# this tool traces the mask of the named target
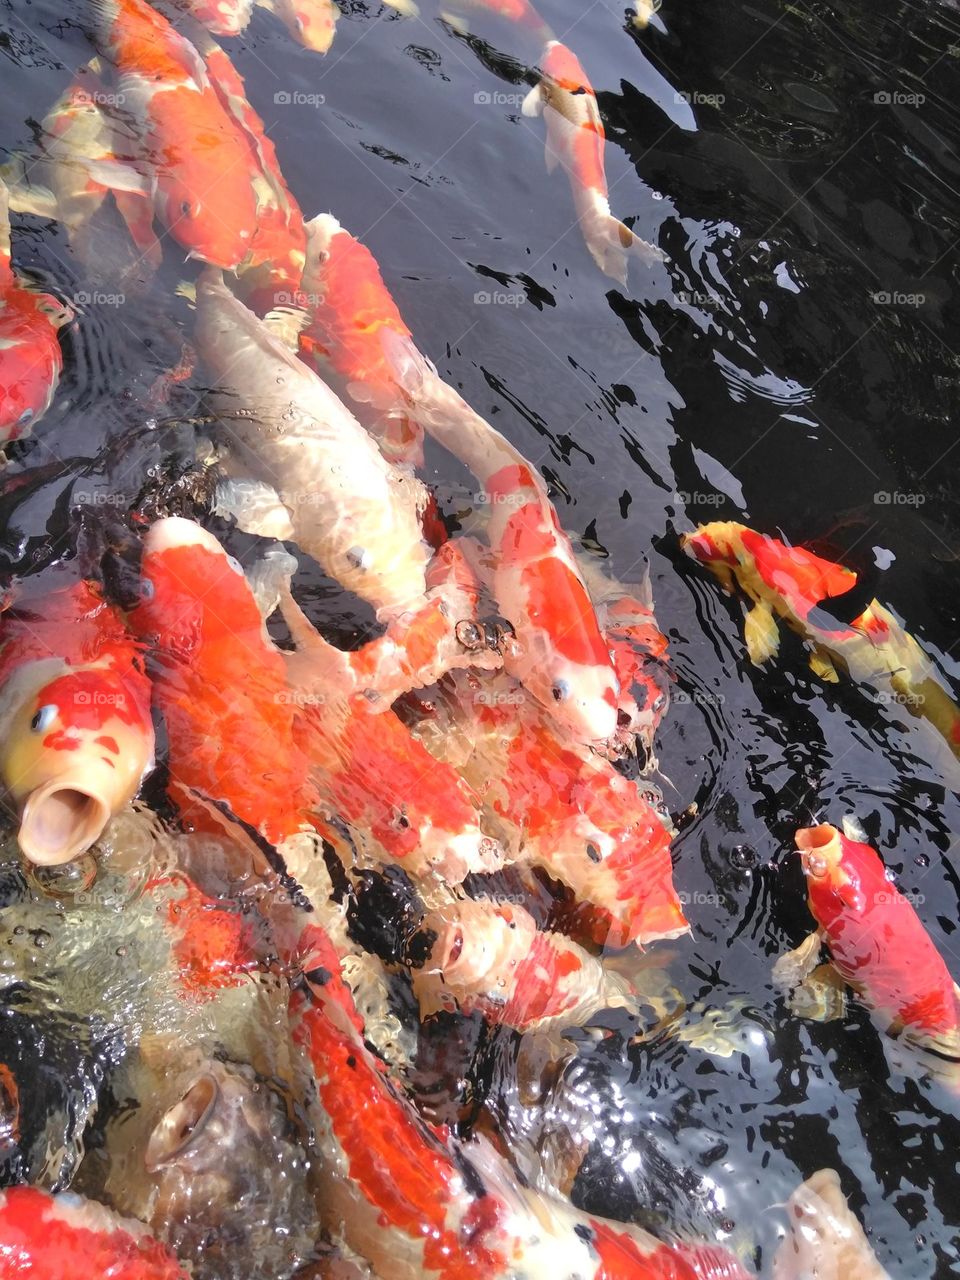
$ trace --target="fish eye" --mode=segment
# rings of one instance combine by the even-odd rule
[[[347,560],[351,567],[365,571],[371,567],[372,559],[369,552],[364,548],[357,546],[349,549],[346,554]]]
[[[56,704],[46,704],[38,709],[31,721],[30,727],[33,732],[40,733],[44,732],[52,725],[58,714],[58,708]]]
[[[23,425],[29,422],[34,417],[34,409],[29,407],[24,409],[18,419],[18,425]]]
[[[242,566],[237,558],[231,555],[226,555],[226,562],[232,571],[242,577],[243,575],[243,570]]]
[[[147,602],[153,600],[156,592],[155,585],[151,579],[145,577],[141,579],[139,592],[141,600]]]
[[[571,694],[571,687],[569,681],[562,679],[555,681],[551,689],[552,695],[555,701],[560,702],[567,700]]]
[[[194,205],[190,200],[183,200],[180,206],[181,214],[186,217],[191,217],[196,215],[199,207]]]

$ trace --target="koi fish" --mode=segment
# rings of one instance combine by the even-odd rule
[[[3,167],[10,190],[10,206],[13,210],[59,221],[66,227],[73,249],[87,261],[90,255],[88,232],[91,221],[110,194],[145,262],[157,268],[162,252],[153,230],[153,205],[144,189],[122,190],[117,184],[116,148],[133,146],[133,135],[124,122],[108,120],[100,104],[109,101],[107,86],[101,75],[101,61],[96,57],[82,69],[40,123],[40,154],[16,157]]]
[[[334,39],[336,23],[341,13],[334,0],[256,0],[257,4],[275,14],[283,23],[292,37],[306,48],[322,54],[328,51]]]
[[[18,1186],[0,1192],[0,1275],[6,1280],[26,1274],[33,1280],[62,1280],[66,1276],[109,1276],[113,1280],[189,1280],[189,1274],[166,1247],[151,1237],[141,1223],[119,1217],[102,1206],[69,1193],[53,1196],[32,1187]]]
[[[774,1257],[773,1280],[801,1280],[813,1276],[821,1280],[890,1280],[889,1274],[880,1264],[859,1222],[850,1209],[841,1189],[839,1175],[833,1169],[820,1169],[791,1194],[787,1203],[789,1232]]]
[[[748,653],[753,664],[762,665],[778,652],[777,617],[783,620],[807,642],[811,650],[810,665],[815,674],[832,683],[839,679],[837,668],[846,669],[852,679],[878,689],[915,716],[929,720],[946,741],[954,755],[960,757],[960,711],[932,660],[885,606],[874,600],[850,624],[833,627],[816,619],[814,609],[821,602],[843,595],[857,584],[857,573],[799,547],[793,547],[734,522],[713,522],[683,536],[682,545],[691,557],[708,566],[728,591],[737,585],[752,603],[745,616],[744,629]]]
[[[639,789],[596,752],[585,755],[560,742],[538,707],[509,676],[454,672],[431,693],[428,712],[415,728],[439,759],[453,758],[461,775],[475,788],[491,818],[491,829],[514,857],[539,868],[572,892],[576,906],[573,920],[565,930],[599,944],[621,947],[679,936],[689,930],[673,882],[669,834]]]
[[[665,1244],[644,1231],[589,1216],[521,1185],[491,1146],[482,1139],[456,1145],[432,1132],[391,1084],[354,1029],[345,1024],[334,1003],[327,1003],[322,977],[294,995],[291,1005],[293,1036],[303,1055],[303,1091],[316,1138],[316,1170],[319,1201],[327,1230],[381,1273],[398,1280],[476,1276],[496,1280],[522,1274],[534,1280],[638,1280],[748,1280],[736,1258],[710,1245]],[[379,1122],[372,1128],[367,1121],[375,1114]]]
[[[7,186],[0,179],[0,447],[28,433],[52,403],[62,368],[62,355],[57,334],[60,327],[70,319],[72,313],[51,295],[31,289],[18,278],[12,267]]]
[[[551,173],[559,163],[567,171],[579,223],[588,250],[602,272],[623,286],[627,285],[628,253],[637,254],[649,264],[665,261],[665,255],[657,248],[639,238],[610,212],[603,156],[605,135],[594,90],[576,56],[560,42],[553,40],[546,44],[542,60],[542,79],[526,97],[522,109],[524,116],[534,116],[543,113],[547,130],[546,167]]]
[[[93,0],[94,36],[101,53],[116,69],[117,94],[136,126],[138,144],[134,155],[115,161],[109,179],[114,186],[148,193],[164,226],[191,255],[225,269],[237,268],[247,255],[257,222],[257,197],[252,183],[249,143],[223,105],[195,48],[158,12],[143,0]]]
[[[424,495],[416,482],[391,468],[360,424],[321,379],[292,354],[216,277],[205,273],[197,286],[197,346],[217,389],[209,398],[240,461],[263,487],[276,486],[267,523],[241,492],[233,510],[244,528],[293,539],[342,585],[370,603],[385,620],[424,602],[427,549],[422,540],[419,517]]]
[[[3,745],[0,755],[0,778],[20,817],[18,839],[24,855],[33,863],[50,865],[67,862],[85,851],[99,838],[108,820],[131,800],[152,763],[154,738],[150,714],[150,689],[137,642],[92,584],[81,580],[38,596],[36,584],[26,581],[9,609],[0,616],[0,720]]]
[[[215,538],[195,523],[175,517],[157,522],[146,536],[142,565],[141,598],[128,617],[130,628],[151,648],[155,701],[167,726],[171,788],[183,811],[190,811],[192,793],[226,804],[233,814],[275,845],[304,829],[321,801],[309,779],[309,762],[296,745],[293,708],[281,653],[266,642],[261,617],[238,563],[225,553]]]
[[[255,0],[167,0],[166,6],[188,15],[213,34],[223,36],[237,36],[247,28],[251,19]]]
[[[790,973],[803,977],[816,965],[822,942],[829,947],[832,966],[847,984],[859,992],[881,1029],[930,1055],[931,1060],[945,1061],[950,1078],[957,1079],[960,1060],[960,992],[912,904],[888,878],[881,859],[869,845],[851,839],[828,823],[797,831],[796,840],[807,884],[809,906],[819,928],[799,949],[780,959],[775,975],[781,980]]]
[[[530,914],[518,905],[484,899],[467,899],[446,910],[427,912],[420,929],[435,939],[422,965],[412,970],[412,986],[423,1018],[444,1009],[468,1014],[479,1010],[488,1022],[524,1030],[581,1023],[602,1007],[633,1007],[625,988],[595,957],[563,935],[539,930]]]
[[[190,1268],[195,1280],[286,1280],[311,1256],[319,1228],[305,1168],[306,1155],[289,1120],[281,1092],[247,1066],[184,1047],[179,1036],[176,1045],[145,1043],[139,1073],[128,1071],[114,1084],[141,1101],[135,1112],[107,1125],[99,1163],[108,1167],[97,1192],[118,1212],[141,1221]]]
[[[237,271],[238,288],[247,305],[259,313],[271,312],[285,300],[290,300],[299,287],[304,266],[306,238],[302,214],[282,175],[274,146],[267,133],[263,121],[249,103],[243,82],[228,56],[206,30],[193,21],[184,30],[202,58],[208,76],[223,105],[247,141],[250,151],[249,169],[257,200],[257,220],[247,255]]]
[[[410,333],[384,283],[373,255],[329,215],[320,215],[307,224],[308,247],[302,287],[309,301],[307,323],[301,335],[301,352],[313,364],[319,354],[329,359],[354,399],[371,404],[384,415],[387,452],[417,460],[423,428],[475,473],[489,510],[489,554],[476,566],[487,578],[498,607],[514,628],[517,644],[505,647],[504,662],[577,742],[594,743],[609,741],[616,729],[619,688],[591,599],[541,478],[515,447],[471,409],[414,347]]]
[[[541,17],[529,0],[447,0],[448,9],[458,12],[482,11],[492,13],[496,16],[531,31],[543,41],[551,38],[550,29]],[[445,11],[441,16],[455,25],[460,25],[460,20]]]

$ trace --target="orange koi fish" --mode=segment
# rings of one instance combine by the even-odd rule
[[[54,1196],[32,1187],[18,1186],[0,1192],[0,1279],[7,1280],[28,1275],[34,1280],[63,1280],[65,1276],[106,1277],[116,1280],[189,1280],[189,1274],[168,1249],[150,1236],[142,1223],[119,1217],[99,1204],[69,1193]]]
[[[262,120],[249,103],[243,82],[226,53],[206,31],[192,22],[186,32],[202,58],[208,76],[224,107],[246,139],[250,150],[249,168],[257,200],[257,221],[247,255],[237,272],[240,292],[246,304],[260,315],[292,301],[299,287],[304,267],[306,238],[302,214],[282,175],[275,149]]]
[[[486,12],[533,32],[542,42],[551,39],[551,31],[529,0],[446,0],[446,7],[457,14],[474,11]],[[460,20],[445,12],[442,16],[456,25],[460,25]]]
[[[296,992],[291,1007],[294,1040],[304,1054],[307,1107],[316,1134],[318,1195],[325,1224],[335,1240],[342,1240],[379,1273],[397,1280],[504,1280],[521,1274],[535,1280],[560,1277],[584,1280],[748,1280],[736,1258],[710,1245],[665,1244],[641,1229],[597,1219],[521,1186],[491,1146],[482,1140],[454,1146],[429,1130],[406,1100],[392,1086],[354,1028],[348,1024],[321,982],[309,981],[308,992]]]
[[[193,793],[228,806],[234,815],[275,845],[305,828],[321,801],[309,779],[309,763],[296,744],[293,708],[281,653],[265,640],[261,616],[237,562],[226,555],[215,538],[190,520],[172,518],[157,522],[147,534],[142,565],[141,602],[129,613],[130,628],[153,650],[154,698],[167,726],[171,791],[184,811],[189,812]]]
[[[255,0],[168,0],[168,7],[187,14],[213,34],[223,36],[235,36],[241,34],[250,23]]]
[[[616,730],[619,689],[591,599],[541,478],[513,445],[474,412],[413,346],[410,332],[385,286],[373,255],[328,214],[308,222],[308,245],[303,287],[308,304],[308,322],[301,336],[301,353],[313,363],[320,355],[329,360],[355,400],[369,403],[383,414],[388,453],[418,459],[422,427],[475,473],[489,514],[489,554],[480,564],[501,612],[514,627],[517,643],[505,649],[505,663],[577,742],[607,742]]]
[[[150,685],[143,670],[140,646],[92,584],[81,581],[49,591],[46,577],[40,587],[34,580],[23,583],[10,608],[0,616],[0,774],[5,792],[20,814],[19,843],[28,860],[45,865],[64,863],[84,852],[99,838],[110,817],[130,802],[153,761],[154,738],[150,714]]]
[[[954,1082],[960,1081],[960,992],[912,904],[888,878],[881,859],[869,845],[851,839],[828,823],[797,831],[796,839],[807,884],[808,904],[820,928],[798,950],[780,962],[780,973],[810,971],[816,964],[822,941],[829,947],[832,965],[843,980],[860,993],[883,1030],[948,1062]]]
[[[334,39],[336,25],[340,12],[334,0],[256,0],[257,4],[272,12],[281,20],[291,36],[306,48],[322,54],[328,51]]]
[[[688,928],[673,881],[669,834],[640,792],[605,759],[591,752],[586,756],[560,743],[537,706],[509,676],[496,674],[479,677],[457,671],[446,677],[430,700],[430,715],[417,726],[417,732],[441,759],[452,758],[460,773],[476,790],[493,821],[492,828],[512,855],[536,866],[572,891],[577,907],[571,930],[594,942],[619,947],[681,936]]]
[[[53,400],[62,367],[62,356],[57,333],[59,328],[71,318],[70,310],[49,294],[32,290],[18,278],[12,267],[7,186],[0,179],[0,446],[27,434],[47,410]]]
[[[535,116],[543,112],[547,130],[546,165],[549,173],[559,164],[567,171],[578,219],[587,248],[600,270],[623,286],[627,285],[628,253],[636,254],[649,263],[663,261],[665,256],[659,249],[639,238],[610,212],[603,156],[605,135],[594,90],[576,56],[563,44],[553,39],[546,44],[542,60],[542,79],[526,97],[522,108],[524,115]]]
[[[114,185],[147,191],[164,226],[193,256],[226,269],[236,268],[247,256],[257,223],[257,198],[251,178],[250,146],[218,95],[194,46],[144,0],[91,0],[95,38],[102,55],[115,66],[117,96],[123,111],[133,118],[138,134],[136,154],[115,165]]]
[[[948,684],[932,659],[884,606],[874,599],[853,622],[832,627],[811,616],[816,605],[847,592],[857,583],[857,573],[799,547],[793,547],[734,522],[713,522],[683,536],[682,545],[691,557],[708,566],[728,591],[737,585],[751,603],[743,625],[750,660],[759,666],[778,653],[779,639],[776,618],[782,619],[810,645],[810,668],[825,681],[837,682],[839,669],[845,669],[854,680],[876,688],[886,699],[929,721],[946,741],[954,755],[960,757],[960,709],[948,691]]]
[[[633,1007],[625,990],[595,957],[564,935],[539,930],[532,916],[519,905],[485,899],[467,899],[444,910],[428,912],[420,928],[436,938],[422,966],[412,970],[412,984],[422,1018],[443,1009],[469,1014],[478,1010],[490,1022],[523,1030],[581,1023],[602,1007]]]

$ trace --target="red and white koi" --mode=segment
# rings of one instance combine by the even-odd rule
[[[33,1280],[63,1280],[65,1276],[108,1277],[112,1280],[189,1280],[189,1273],[168,1249],[152,1237],[141,1223],[118,1216],[96,1203],[68,1193],[54,1196],[32,1187],[18,1186],[0,1192],[0,1279],[9,1280],[28,1275]]]
[[[515,681],[502,674],[477,676],[458,671],[446,677],[430,697],[429,710],[416,731],[441,759],[449,758],[478,793],[491,819],[491,828],[515,858],[538,867],[572,891],[576,907],[565,931],[597,943],[620,947],[680,936],[689,929],[673,882],[669,834],[639,789],[596,753],[583,754],[558,740],[548,720]]]
[[[822,942],[829,948],[832,965],[842,979],[860,993],[882,1029],[942,1061],[943,1073],[957,1086],[960,1082],[960,991],[913,905],[889,879],[881,859],[869,845],[853,840],[829,823],[797,831],[796,839],[807,884],[808,904],[820,928],[797,951],[779,961],[779,974],[810,971],[816,964]]]
[[[255,0],[167,0],[167,7],[189,15],[211,33],[221,36],[237,36],[247,28],[251,19]]]
[[[618,690],[615,674],[587,589],[541,478],[513,445],[484,421],[419,353],[369,251],[327,214],[308,222],[308,244],[303,286],[309,318],[300,338],[302,355],[313,362],[319,354],[331,362],[354,399],[368,402],[384,415],[382,433],[389,451],[417,460],[423,427],[475,473],[487,502],[490,552],[481,564],[499,608],[516,632],[516,644],[505,649],[505,663],[577,742],[607,742],[616,731]]]
[[[154,735],[150,715],[150,686],[143,669],[140,646],[95,587],[84,581],[53,587],[45,576],[42,582],[26,581],[0,619],[0,722],[3,745],[0,755],[0,773],[5,791],[20,815],[19,844],[27,859],[38,864],[63,864],[86,850],[98,839],[108,820],[132,799],[153,762]]]
[[[422,1018],[444,1009],[468,1014],[479,1010],[487,1021],[522,1031],[582,1023],[601,1008],[615,1007],[634,1008],[625,984],[603,967],[601,961],[562,934],[539,930],[532,916],[520,905],[486,899],[466,899],[446,909],[428,912],[420,926],[427,936],[436,935],[424,963],[411,971],[412,984]]]
[[[328,51],[334,39],[336,24],[341,12],[334,0],[256,0],[257,4],[272,12],[281,20],[291,36],[306,48],[322,54]]]
[[[468,1280],[505,1280],[520,1274],[536,1280],[748,1280],[737,1259],[713,1245],[665,1244],[640,1229],[597,1219],[522,1186],[484,1139],[456,1145],[429,1130],[406,1100],[396,1091],[322,982],[309,981],[307,992],[296,992],[291,1007],[294,1040],[304,1053],[305,1099],[316,1137],[318,1197],[327,1230],[391,1280]]]
[[[57,330],[71,318],[72,312],[51,295],[30,289],[14,272],[11,257],[11,245],[7,186],[0,179],[0,447],[28,433],[52,403],[62,368],[62,357]]]
[[[105,59],[115,67],[117,99],[134,121],[138,136],[134,155],[118,158],[112,167],[111,185],[147,192],[153,201],[156,213],[172,236],[194,256],[225,269],[237,268],[249,253],[257,221],[257,198],[251,175],[251,152],[248,140],[224,106],[192,44],[144,0],[91,0],[96,42]]]
[[[601,271],[623,286],[627,285],[628,253],[638,256],[648,263],[663,261],[665,256],[658,248],[642,240],[611,214],[603,155],[605,135],[594,90],[576,55],[562,43],[552,40],[546,44],[541,62],[542,79],[526,97],[522,110],[527,117],[543,113],[547,130],[546,165],[549,173],[559,164],[567,171],[579,223],[588,250]]]

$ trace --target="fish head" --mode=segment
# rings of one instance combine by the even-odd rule
[[[0,776],[20,812],[19,844],[29,861],[42,865],[60,865],[84,853],[100,836],[109,819],[132,799],[152,761],[154,742],[146,678],[135,667],[117,668],[106,658],[76,668],[59,659],[42,660],[25,667],[6,693],[7,711],[3,746],[0,752]]]
[[[177,1082],[177,1095],[172,1102],[168,1096],[151,1129],[142,1158],[142,1171],[133,1172],[130,1178],[147,1183],[135,1193],[149,1198],[149,1224],[184,1261],[192,1261],[199,1275],[236,1278],[289,1275],[308,1252],[315,1237],[314,1208],[306,1183],[305,1155],[294,1134],[281,1096],[248,1066],[202,1057]]]
[[[696,561],[709,567],[722,566],[734,566],[738,564],[742,547],[741,534],[744,527],[736,522],[716,521],[698,527],[694,532],[683,535],[680,540],[681,548]]]
[[[795,838],[807,884],[810,909],[820,924],[829,929],[836,922],[864,915],[867,905],[867,897],[862,888],[858,865],[863,848],[872,853],[868,846],[857,845],[829,823],[799,830]]]
[[[184,162],[165,169],[157,175],[155,201],[161,220],[190,256],[224,270],[235,270],[249,253],[257,221],[257,202],[249,176],[249,162],[240,168],[240,156],[230,147],[220,157],[214,144],[204,148],[198,144],[190,163]],[[206,136],[198,124],[198,138]]]
[[[333,41],[336,21],[340,14],[333,0],[274,0],[275,10],[293,38],[306,48],[319,53],[327,53]]]
[[[238,561],[227,553],[215,536],[190,519],[171,517],[157,521],[150,529],[145,540],[141,572],[140,601],[130,614],[130,623],[137,634],[149,638],[162,649],[173,651],[185,658],[199,649],[199,645],[237,637],[252,628],[259,636],[262,621],[255,600]]]

